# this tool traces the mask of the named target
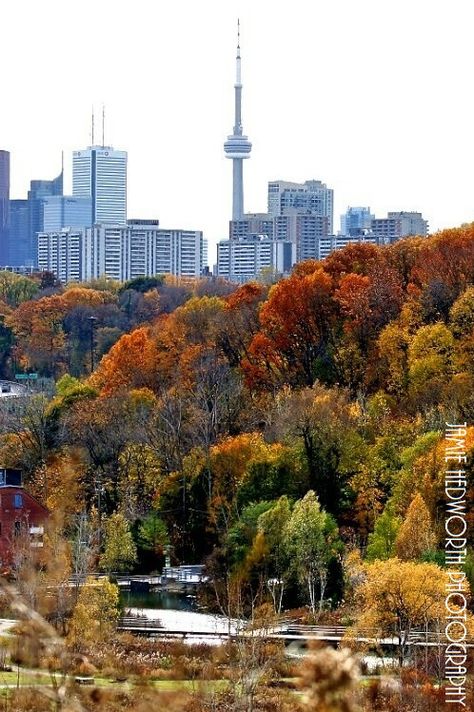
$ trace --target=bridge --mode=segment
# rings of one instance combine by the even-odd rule
[[[304,625],[286,621],[264,628],[251,628],[247,625],[242,625],[242,629],[230,633],[222,631],[169,629],[164,627],[159,619],[152,619],[144,616],[134,617],[130,616],[121,618],[117,626],[117,630],[163,639],[222,639],[220,640],[260,637],[270,640],[282,640],[285,644],[298,643],[306,644],[311,641],[318,641],[325,642],[331,645],[339,645],[349,632],[349,627],[343,626],[313,625]],[[409,633],[407,643],[409,647],[437,647],[447,645],[441,633],[422,630],[414,630]],[[376,631],[366,630],[351,638],[355,642],[383,648],[394,648],[400,645],[398,636],[389,636],[380,638]],[[474,640],[470,640],[467,647],[474,647]]]

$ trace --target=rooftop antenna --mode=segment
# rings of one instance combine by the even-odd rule
[[[102,110],[102,146],[104,149],[105,145],[105,105],[103,105]]]
[[[91,126],[91,145],[94,146],[94,106],[92,106]]]

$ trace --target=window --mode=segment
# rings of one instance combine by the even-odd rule
[[[21,522],[19,521],[15,521],[14,526],[14,534],[15,536],[19,536],[21,533]]]
[[[23,499],[22,494],[14,494],[14,502],[13,502],[15,510],[16,509],[21,509],[23,506]]]

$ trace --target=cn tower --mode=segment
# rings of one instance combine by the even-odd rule
[[[243,135],[241,112],[242,91],[241,74],[240,37],[240,23],[238,20],[238,33],[236,63],[235,100],[235,120],[232,135],[228,136],[224,146],[224,150],[227,158],[232,159],[233,163],[233,192],[232,215],[232,220],[241,220],[244,214],[243,193],[243,160],[249,158],[252,145],[247,136]]]

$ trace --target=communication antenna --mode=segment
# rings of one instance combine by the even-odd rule
[[[102,110],[102,146],[104,149],[105,145],[105,105],[103,105]]]
[[[92,106],[91,126],[91,145],[94,146],[94,106]]]

